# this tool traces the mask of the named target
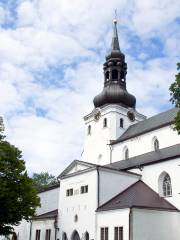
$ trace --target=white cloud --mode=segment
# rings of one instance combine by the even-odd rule
[[[175,21],[179,14],[179,1],[175,0],[155,1],[156,0],[140,1],[113,0],[105,3],[101,0],[76,0],[72,1],[64,0],[54,0],[52,5],[52,0],[37,0],[29,1],[21,0],[17,5],[17,18],[11,13],[8,5],[6,7],[0,5],[0,25],[8,22],[9,18],[14,18],[13,28],[0,28],[0,92],[1,96],[0,105],[0,112],[5,118],[8,139],[22,150],[29,172],[47,170],[58,175],[66,164],[75,158],[79,158],[83,149],[83,116],[93,109],[92,98],[101,91],[103,83],[102,65],[106,51],[110,45],[112,31],[111,27],[114,9],[118,9],[121,50],[127,52],[126,56],[128,63],[127,85],[130,92],[136,95],[139,110],[149,115],[156,113],[161,109],[169,98],[168,93],[168,87],[174,76],[177,58],[180,50],[178,46],[179,34],[179,26]],[[139,41],[147,41],[154,37],[160,39],[162,50],[162,57],[148,58],[148,52],[140,52],[138,58],[129,54],[129,49],[133,47],[134,41],[130,35],[138,37]],[[57,72],[53,73],[55,68]],[[144,87],[142,92],[142,83]]]

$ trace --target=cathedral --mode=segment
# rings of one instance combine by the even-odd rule
[[[180,137],[174,129],[174,120],[178,110],[174,108],[148,118],[136,110],[136,97],[128,92],[126,85],[127,66],[124,55],[121,51],[118,38],[117,21],[114,19],[111,49],[105,59],[103,66],[104,76],[104,84],[102,92],[93,98],[94,109],[88,115],[84,116],[85,128],[84,150],[81,159],[75,160],[58,176],[59,184],[51,187],[47,190],[39,193],[41,201],[41,207],[37,209],[36,216],[29,222],[23,221],[20,225],[15,227],[15,235],[12,239],[25,240],[176,240],[180,239]]]

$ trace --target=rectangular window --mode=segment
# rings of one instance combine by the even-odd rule
[[[100,231],[100,240],[108,240],[108,227],[103,227],[105,228],[101,228]]]
[[[115,227],[114,230],[114,240],[123,240],[123,227]]]
[[[35,240],[40,240],[40,236],[41,230],[37,229],[36,232]]]
[[[51,236],[51,229],[46,229],[46,233],[45,240],[50,240]]]
[[[66,192],[66,196],[72,196],[73,194],[73,189],[71,188],[72,189],[67,189]]]
[[[86,186],[81,186],[81,194],[87,193],[88,191],[88,185],[84,185]]]

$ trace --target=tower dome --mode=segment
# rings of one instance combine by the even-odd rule
[[[119,44],[117,29],[117,20],[115,19],[113,23],[113,35],[110,53],[106,56],[106,61],[103,66],[104,74],[104,87],[102,92],[96,96],[95,97],[93,101],[94,103],[95,108],[100,107],[107,104],[118,104],[123,106],[127,108],[135,108],[136,104],[136,98],[127,91],[126,87],[126,83],[127,65],[125,61],[125,55],[121,52]]]

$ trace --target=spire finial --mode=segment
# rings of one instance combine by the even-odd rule
[[[114,51],[114,50],[117,51],[117,50],[120,51],[118,36],[117,27],[117,9],[115,9],[115,17],[113,21],[113,35],[111,47],[111,50]]]

